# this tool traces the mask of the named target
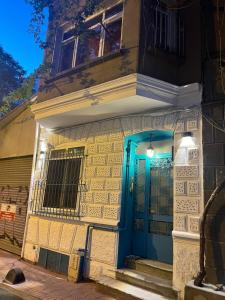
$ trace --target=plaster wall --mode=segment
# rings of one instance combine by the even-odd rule
[[[35,134],[35,124],[34,117],[29,108],[19,114],[15,119],[0,129],[0,159],[5,158],[23,156],[33,155],[34,148]]]
[[[83,180],[86,184],[87,189],[81,200],[81,212],[80,217],[71,221],[64,219],[38,217],[30,214],[28,222],[24,255],[26,259],[37,262],[39,248],[42,247],[68,254],[72,257],[78,248],[84,248],[87,228],[88,223],[108,224],[116,226],[120,219],[122,184],[122,171],[124,138],[135,133],[153,130],[174,130],[174,246],[173,281],[174,287],[183,292],[185,284],[198,272],[199,218],[203,208],[202,169],[201,113],[198,108],[190,111],[177,111],[173,112],[161,111],[158,115],[148,114],[124,117],[111,120],[101,121],[84,125],[53,131],[42,128],[39,145],[43,142],[57,149],[84,145],[86,154]],[[118,257],[118,234],[93,229],[91,236],[91,246],[87,268],[88,276],[96,280],[99,275],[115,270]],[[192,144],[184,147],[181,145],[182,139],[182,132],[191,131],[193,135]],[[38,161],[34,176],[34,181],[39,179]],[[31,200],[35,201],[34,194]]]

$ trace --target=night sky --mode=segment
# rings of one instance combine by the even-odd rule
[[[28,27],[32,9],[26,2],[25,0],[0,0],[0,44],[4,49],[7,52],[12,55],[17,62],[26,70],[28,75],[42,63],[43,52],[35,42],[32,34],[28,32]],[[45,38],[45,32],[46,24],[43,29],[42,37]]]

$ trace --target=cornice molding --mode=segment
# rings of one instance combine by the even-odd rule
[[[189,107],[194,104],[199,104],[201,101],[201,86],[196,83],[180,87],[145,75],[134,73],[114,80],[71,93],[61,96],[39,103],[33,105],[31,109],[37,120],[41,120],[71,112],[85,109],[89,109],[94,106],[98,107],[104,105],[116,105],[121,104],[121,101],[130,99],[130,105],[134,105],[135,98],[140,99],[146,103],[146,109],[149,109],[150,102],[154,103],[154,107],[176,106],[183,107]]]

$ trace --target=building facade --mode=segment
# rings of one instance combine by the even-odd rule
[[[140,260],[155,270],[146,272],[154,276],[158,269],[162,281],[166,272],[167,285],[174,297],[184,298],[184,285],[198,272],[199,248],[199,218],[204,208],[203,181],[202,117],[201,103],[202,99],[201,74],[201,34],[199,17],[200,7],[198,1],[182,12],[171,11],[157,1],[128,1],[108,1],[102,9],[85,21],[86,31],[92,34],[77,37],[71,24],[61,19],[62,26],[55,28],[54,18],[50,21],[49,32],[54,29],[54,51],[46,54],[54,62],[51,73],[41,86],[37,103],[32,107],[37,123],[36,149],[33,169],[23,252],[22,257],[55,271],[65,273],[73,280],[77,277],[78,249],[84,249],[84,265],[80,273],[105,285],[108,278],[116,281],[125,268]],[[157,286],[155,292],[163,292]],[[191,41],[194,47],[188,47]],[[76,12],[78,8],[69,11]]]
[[[0,248],[20,255],[22,249],[27,210],[28,201],[33,158],[35,135],[35,122],[34,117],[30,110],[25,103],[15,109],[0,121],[0,203],[1,207],[0,218]]]

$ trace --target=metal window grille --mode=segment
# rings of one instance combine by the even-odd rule
[[[63,217],[71,218],[79,216],[80,206],[80,200],[83,194],[86,190],[86,185],[82,180],[83,176],[84,154],[84,147],[77,148],[73,148],[58,150],[53,150],[47,153],[42,153],[39,162],[38,178],[34,181],[32,196],[32,206],[31,210],[35,214],[46,216]]]
[[[171,11],[166,8],[166,6],[161,3],[157,4],[153,1],[153,5],[151,7],[151,23],[150,44],[150,48],[156,48],[161,49],[170,53],[173,53],[179,56],[184,56],[185,41],[184,36],[185,32],[184,31],[184,23],[179,13],[175,11]]]

